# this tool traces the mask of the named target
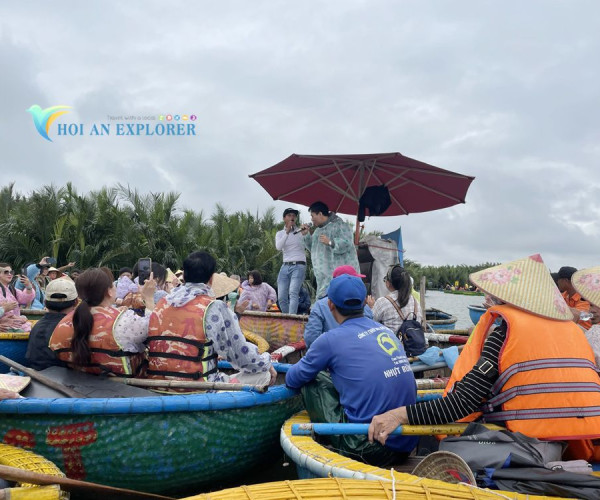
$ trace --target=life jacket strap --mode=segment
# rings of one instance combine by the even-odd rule
[[[600,406],[593,407],[571,408],[546,408],[530,409],[512,410],[496,412],[490,414],[486,414],[483,420],[486,422],[511,421],[518,420],[529,420],[542,419],[544,420],[556,418],[572,418],[595,417],[600,416]]]
[[[484,405],[482,409],[484,413],[492,413],[494,408],[503,404],[518,396],[548,393],[587,392],[600,392],[600,385],[593,382],[564,382],[562,383],[549,383],[533,384],[520,386],[516,386],[490,398]]]
[[[534,360],[517,363],[511,366],[500,375],[494,384],[491,389],[491,394],[495,395],[499,393],[510,378],[517,373],[550,368],[589,368],[596,371],[596,367],[595,363],[589,360],[574,358],[549,358],[545,359]]]

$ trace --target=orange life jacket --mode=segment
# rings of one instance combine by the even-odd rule
[[[72,345],[72,340],[74,335],[73,320],[74,310],[65,316],[56,327],[49,341],[49,348],[53,350],[61,360],[67,363],[69,367],[82,371],[95,374],[102,374],[109,373],[117,376],[128,377],[135,377],[139,375],[146,362],[145,353],[133,353],[124,351],[114,338],[113,331],[114,325],[121,313],[118,309],[111,307],[95,307],[92,313],[94,321],[88,340],[91,356],[90,364],[82,367],[74,364]]]
[[[593,352],[582,331],[573,322],[551,320],[527,313],[508,305],[493,306],[482,316],[455,365],[446,389],[445,394],[470,371],[480,358],[487,331],[499,316],[507,323],[506,339],[499,356],[499,376],[492,388],[492,397],[482,405],[482,413],[469,415],[462,421],[471,421],[481,415],[486,422],[506,422],[507,429],[537,438],[558,440],[595,439],[600,437],[600,378],[595,367]]]
[[[207,295],[200,295],[181,307],[168,306],[166,298],[161,299],[156,306],[150,317],[148,342],[149,355],[148,378],[162,379],[206,381],[208,375],[217,372],[217,355],[214,350],[212,341],[206,339],[204,318],[207,307],[215,300]],[[170,389],[164,392],[200,392],[192,389],[179,389]]]

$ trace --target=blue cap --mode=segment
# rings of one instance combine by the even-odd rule
[[[366,287],[360,278],[345,274],[332,279],[329,285],[328,292],[328,297],[337,307],[349,310],[358,311],[363,309],[366,297]]]

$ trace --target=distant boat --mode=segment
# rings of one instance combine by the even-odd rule
[[[471,321],[476,325],[483,314],[488,310],[484,307],[480,305],[469,305],[468,308]]]
[[[459,290],[443,290],[444,293],[452,294],[465,295],[483,296],[485,294],[482,292],[477,291]]]
[[[426,308],[426,316],[427,324],[432,326],[434,330],[451,330],[455,329],[457,318],[449,313],[433,308]]]

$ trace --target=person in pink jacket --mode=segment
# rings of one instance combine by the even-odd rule
[[[259,271],[255,270],[248,273],[248,280],[244,281],[241,286],[243,290],[239,299],[239,303],[249,302],[248,303],[245,309],[257,311],[266,311],[271,305],[277,301],[277,294],[273,287],[262,281],[262,277]]]
[[[3,331],[22,331],[27,332],[31,330],[31,325],[25,316],[21,316],[19,306],[24,306],[32,302],[35,297],[35,293],[29,279],[25,276],[21,276],[17,279],[24,285],[25,289],[21,290],[15,289],[12,283],[14,275],[11,265],[7,263],[0,262],[0,306],[3,310],[2,323]]]

